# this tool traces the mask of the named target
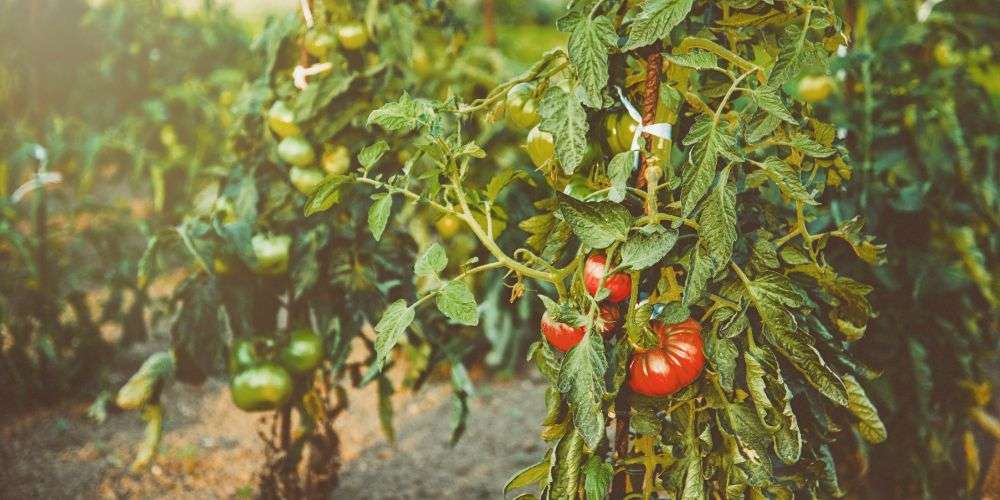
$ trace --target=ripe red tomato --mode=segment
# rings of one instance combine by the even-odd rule
[[[601,332],[603,337],[607,339],[611,338],[618,327],[621,319],[621,312],[618,306],[611,304],[602,304],[600,307],[600,317],[603,322]]]
[[[652,322],[651,326],[659,338],[659,348],[635,353],[632,358],[629,369],[629,385],[632,390],[640,394],[653,397],[661,397],[673,394],[690,384],[700,375],[705,363],[702,340],[700,335],[701,325],[691,318],[681,323],[666,325],[660,322]]]
[[[584,283],[586,288],[591,295],[596,295],[600,282],[606,271],[606,256],[599,254],[593,254],[586,261],[584,269]],[[604,279],[604,287],[609,289],[610,293],[608,300],[613,303],[617,303],[629,298],[631,291],[631,278],[628,274],[622,273],[616,273]]]
[[[568,324],[559,322],[552,320],[546,311],[543,315],[541,321],[541,331],[550,344],[561,352],[565,352],[569,350],[582,340],[586,330],[583,326],[573,327]]]

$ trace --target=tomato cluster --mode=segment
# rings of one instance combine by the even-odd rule
[[[669,396],[691,383],[700,375],[705,363],[700,323],[691,318],[680,323],[668,324],[654,320],[649,325],[658,340],[657,347],[650,349],[640,349],[633,354],[629,367],[629,387],[638,394],[653,397]],[[606,298],[599,306],[599,320],[596,326],[606,340],[611,340],[620,325],[622,316],[619,304],[630,296],[632,281],[628,274],[616,272],[606,277],[607,261],[605,255],[595,254],[587,258],[584,266],[583,283],[588,293],[596,296],[600,288],[609,289]],[[567,352],[582,340],[586,332],[586,327],[582,325],[573,325],[553,319],[548,311],[542,315],[541,332],[551,346],[562,352]]]
[[[274,341],[269,338],[257,338],[235,342],[230,352],[229,367],[232,377],[230,384],[231,395],[235,405],[244,411],[268,411],[283,407],[289,400],[295,390],[296,379],[306,380],[308,375],[319,366],[324,356],[322,339],[311,329],[298,329],[291,333],[287,342],[280,349],[276,349]]]

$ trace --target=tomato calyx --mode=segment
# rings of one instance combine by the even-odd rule
[[[609,294],[607,300],[612,303],[619,303],[626,299],[630,296],[632,283],[631,278],[627,273],[615,273],[609,276],[605,277],[607,265],[607,260],[605,256],[601,254],[593,254],[587,258],[584,268],[584,284],[587,290],[592,296],[596,296],[603,277],[603,287],[609,290]]]
[[[650,326],[658,339],[658,347],[650,349],[639,349],[633,354],[629,367],[629,387],[636,393],[652,397],[664,397],[675,393],[693,382],[701,373],[705,362],[700,323],[690,318],[683,322],[669,325],[658,321],[651,322]]]

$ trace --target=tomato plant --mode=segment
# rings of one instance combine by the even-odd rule
[[[794,99],[799,79],[828,72],[831,52],[844,40],[842,20],[826,6],[805,4],[650,2],[640,5],[608,1],[571,6],[556,26],[570,35],[567,49],[552,49],[521,75],[468,103],[457,97],[437,101],[405,94],[371,113],[367,121],[401,137],[422,136],[412,169],[401,171],[377,167],[339,180],[340,186],[371,186],[379,196],[399,196],[461,220],[491,254],[491,261],[466,265],[463,276],[505,267],[512,300],[525,299],[531,282],[544,299],[543,340],[532,345],[529,356],[551,383],[542,437],[550,444],[543,461],[514,475],[504,491],[535,485],[543,498],[664,495],[690,498],[730,495],[838,495],[844,492],[829,439],[852,426],[870,443],[885,440],[885,428],[858,379],[874,376],[848,351],[855,331],[863,329],[874,312],[866,297],[872,289],[830,266],[827,248],[843,244],[869,265],[880,259],[882,247],[861,233],[858,220],[832,225],[827,207],[837,196],[816,180],[827,171],[851,169],[832,125],[820,120],[808,103]],[[500,117],[515,85],[532,84],[541,121],[525,136],[535,173],[496,167],[493,153],[469,131],[481,115]],[[410,327],[420,306],[431,302],[452,319],[474,320],[475,298],[458,281],[390,304],[375,328],[378,367]],[[535,200],[537,211],[518,222],[529,238],[501,246],[494,239],[498,193],[535,176],[542,177],[550,191]],[[600,308],[618,301],[625,307],[624,336],[604,340]],[[640,137],[628,137],[628,150],[610,134],[608,116],[626,114],[643,123]],[[597,188],[575,197],[562,193],[579,173]],[[337,203],[333,193],[316,191],[310,204]],[[489,182],[477,180],[483,171],[493,173]],[[506,118],[520,128],[518,113]]]
[[[470,96],[481,94],[499,82],[480,76],[496,74],[495,59],[465,48],[462,21],[422,2],[399,2],[381,9],[364,9],[365,2],[308,2],[303,12],[270,21],[254,44],[262,64],[256,79],[234,98],[231,146],[238,158],[226,169],[203,172],[197,179],[197,200],[179,224],[162,228],[150,241],[140,264],[139,280],[146,283],[179,255],[188,263],[183,282],[171,295],[173,378],[189,384],[228,374],[233,402],[241,409],[271,414],[260,485],[262,496],[314,496],[333,488],[337,479],[339,441],[332,422],[347,406],[345,386],[378,385],[380,421],[389,440],[394,438],[391,395],[398,389],[381,369],[396,362],[380,355],[384,339],[375,336],[377,314],[397,300],[446,281],[441,276],[455,268],[429,233],[432,220],[413,212],[404,227],[387,224],[394,196],[374,196],[345,182],[379,167],[408,172],[423,160],[413,138],[398,138],[365,126],[369,110],[402,93],[445,95],[444,88]],[[486,346],[466,329],[479,320],[463,301],[441,316],[415,322],[414,337],[403,340],[414,345],[405,363],[406,387],[416,390],[442,365],[450,369],[456,411],[452,440],[462,435],[472,385],[465,367],[467,355],[481,357]],[[417,78],[412,56],[416,46],[442,55],[435,61],[424,61],[438,69],[434,78]],[[476,127],[478,134],[512,150],[517,147],[501,127],[484,122]],[[456,245],[469,236],[459,232],[458,220],[437,220],[441,237]],[[447,280],[449,300],[465,300],[476,280]],[[509,337],[492,340],[505,346],[518,325],[509,318],[496,331]],[[338,41],[319,50],[316,33],[334,33]],[[146,467],[152,455],[146,442],[133,468]],[[426,250],[415,266],[399,266],[414,259],[419,244]],[[407,154],[387,155],[394,145],[404,146]],[[147,425],[158,428],[165,416],[160,412]],[[460,68],[437,63],[450,59],[463,61]],[[161,407],[155,396],[143,408]],[[376,177],[367,178],[375,186],[386,185]],[[496,208],[486,217],[501,219]],[[412,23],[428,28],[414,32]]]

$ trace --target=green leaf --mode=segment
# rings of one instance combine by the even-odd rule
[[[391,210],[392,204],[392,196],[387,193],[379,193],[372,196],[373,202],[369,209],[368,216],[368,227],[374,239],[378,241],[385,230]]]
[[[638,152],[629,150],[615,155],[607,166],[607,174],[612,184],[607,196],[608,200],[616,203],[620,203],[625,199],[627,184],[636,163]]]
[[[786,29],[779,43],[779,53],[770,71],[768,82],[772,87],[777,87],[793,79],[801,72],[803,63],[802,54],[804,35],[800,26],[790,24]]]
[[[765,86],[755,89],[751,94],[753,100],[761,109],[774,116],[793,125],[798,125],[798,123],[789,111],[779,95],[777,88],[770,86]]]
[[[621,247],[620,251],[621,259],[621,266],[637,271],[653,266],[665,257],[673,247],[678,237],[678,232],[673,229],[667,229],[660,226],[647,226],[631,234]]]
[[[352,181],[351,177],[339,175],[330,175],[325,178],[305,204],[304,213],[307,217],[320,212],[327,210],[340,200],[341,192],[341,188]]]
[[[529,466],[514,474],[505,484],[503,492],[505,495],[511,491],[516,489],[540,483],[548,476],[552,464],[549,458],[551,452],[547,452],[545,460],[530,466]]]
[[[528,184],[534,186],[534,183],[531,178],[530,174],[523,170],[512,168],[501,170],[491,178],[485,189],[486,198],[491,201],[495,201],[504,188],[516,180],[523,180]]]
[[[789,145],[801,151],[808,156],[816,158],[826,158],[831,156],[837,152],[832,147],[824,146],[807,135],[803,134],[796,134],[791,137]]]
[[[693,0],[646,0],[643,4],[641,11],[633,21],[624,50],[630,50],[649,45],[656,41],[667,37],[672,29],[682,21],[691,10]]]
[[[348,91],[358,74],[352,72],[347,74],[330,74],[318,80],[312,82],[301,92],[297,96],[293,104],[297,121],[302,122],[312,119],[324,109],[332,100]]]
[[[556,465],[549,498],[557,499],[567,499],[576,498],[579,485],[580,466],[582,461],[584,440],[580,431],[575,428],[560,439],[556,447]]]
[[[614,468],[611,464],[603,460],[596,455],[592,455],[588,460],[584,467],[585,480],[584,483],[584,489],[587,500],[602,500],[607,497],[608,491],[612,480]]]
[[[601,404],[605,394],[604,375],[607,369],[603,341],[600,335],[589,330],[582,340],[565,355],[561,366],[557,387],[561,393],[568,394],[568,400],[573,412],[573,419],[576,426],[588,447],[595,448],[604,434],[605,422]]]
[[[690,155],[692,166],[682,185],[682,216],[688,216],[693,212],[698,203],[711,187],[715,174],[718,160],[720,156],[736,161],[741,159],[734,152],[736,145],[736,138],[727,131],[724,126],[714,121],[711,115],[700,115],[692,126],[683,141],[684,145],[693,146]]]
[[[616,45],[617,36],[610,20],[606,17],[601,16],[595,18],[583,17],[574,25],[568,41],[567,48],[570,60],[575,69],[584,91],[583,103],[591,108],[603,108],[603,94],[607,86],[608,78],[608,50]]]
[[[707,283],[714,273],[714,266],[711,258],[706,254],[701,244],[696,244],[689,255],[689,262],[687,268],[688,275],[685,281],[682,299],[682,303],[687,307],[697,302],[704,294],[707,287]]]
[[[698,232],[700,241],[704,244],[708,254],[714,261],[713,269],[716,273],[728,266],[737,237],[736,196],[735,183],[729,180],[730,168],[725,168],[720,175],[715,188],[707,198],[702,212],[699,217],[700,226]]]
[[[389,132],[406,133],[419,128],[429,128],[434,124],[435,114],[431,103],[423,99],[414,99],[405,91],[397,102],[390,102],[371,112],[365,125],[377,124]]]
[[[362,167],[366,170],[370,168],[381,159],[384,154],[389,150],[389,146],[387,142],[383,140],[380,140],[372,144],[366,146],[358,153],[357,158]]]
[[[736,361],[738,357],[738,351],[734,341],[727,339],[721,339],[712,333],[703,334],[705,341],[705,351],[706,357],[712,367],[718,374],[722,387],[728,391],[732,391],[735,377]]]
[[[476,299],[466,283],[458,280],[452,280],[440,289],[436,298],[435,298],[438,309],[447,317],[461,324],[472,326],[476,326],[479,321]]]
[[[686,53],[670,54],[665,54],[664,57],[667,61],[680,66],[701,70],[714,68],[718,68],[718,59],[713,53],[703,50],[696,49]]]
[[[559,204],[559,210],[565,220],[570,226],[573,232],[586,246],[596,249],[604,249],[616,241],[626,241],[633,218],[626,208],[618,204],[607,201],[595,202],[583,202],[562,193],[557,193]]]
[[[555,141],[556,156],[563,170],[567,175],[571,175],[579,165],[585,156],[588,144],[586,135],[589,129],[586,113],[575,92],[568,92],[559,86],[553,85],[546,90],[541,100],[539,110],[541,116],[540,129],[553,134]]]
[[[854,376],[848,374],[842,378],[847,389],[849,402],[848,408],[859,420],[859,430],[866,441],[873,443],[882,443],[887,437],[887,431],[875,407],[870,400],[863,388]]]
[[[376,333],[375,346],[377,356],[375,365],[380,369],[388,355],[402,337],[414,318],[415,312],[413,308],[408,306],[405,300],[399,299],[390,305],[383,314],[375,329]]]
[[[785,276],[772,272],[767,272],[747,285],[748,294],[760,316],[765,336],[769,343],[779,350],[806,379],[825,396],[838,405],[847,406],[848,402],[847,391],[839,376],[828,366],[812,343],[808,335],[799,330],[794,317],[786,307],[799,307],[802,303],[802,298]]]
[[[429,276],[436,275],[446,268],[448,260],[445,250],[441,245],[435,242],[428,247],[423,254],[419,256],[414,265],[414,273],[418,276]]]

